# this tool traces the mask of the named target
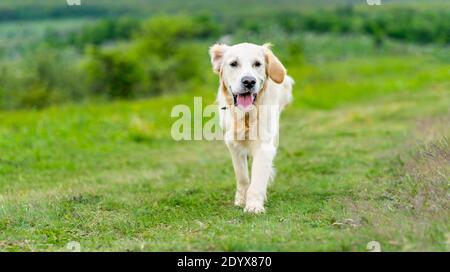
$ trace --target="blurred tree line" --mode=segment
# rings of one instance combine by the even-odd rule
[[[122,16],[118,19],[102,19],[72,31],[60,32],[56,30],[47,30],[42,42],[36,49],[26,53],[18,60],[0,63],[0,108],[7,109],[27,107],[43,107],[53,104],[71,101],[81,101],[87,98],[92,99],[139,98],[192,88],[204,79],[208,63],[207,46],[225,35],[238,33],[245,39],[253,36],[270,36],[276,33],[283,33],[290,38],[283,43],[280,50],[285,58],[297,63],[302,61],[303,55],[302,39],[294,38],[306,31],[340,33],[363,33],[372,37],[375,45],[381,47],[385,39],[389,38],[419,43],[434,43],[446,45],[450,44],[450,11],[443,9],[423,9],[395,8],[375,10],[357,9],[350,5],[333,8],[301,11],[259,11],[249,16],[221,16],[205,13],[189,16],[184,15],[172,16],[159,15],[146,20]]]
[[[160,16],[144,22],[133,36],[131,43],[127,43],[110,49],[100,49],[96,47],[88,47],[87,53],[89,60],[86,66],[90,88],[94,93],[111,97],[129,98],[147,96],[177,91],[194,81],[202,81],[204,73],[201,69],[201,63],[205,62],[198,57],[205,55],[205,48],[199,45],[198,41],[211,35],[215,30],[214,26],[203,23],[203,17],[192,18],[185,16],[172,17]]]
[[[105,19],[84,27],[79,31],[63,34],[50,30],[45,36],[45,41],[34,50],[25,54],[20,60],[14,62],[0,63],[0,108],[4,109],[40,107],[71,101],[81,101],[86,98],[105,99],[121,98],[126,99],[145,97],[187,89],[203,79],[205,73],[202,64],[207,63],[208,59],[203,40],[209,37],[219,37],[218,25],[212,22],[210,17],[201,15],[195,17],[183,16],[159,16],[143,21],[127,18],[116,20]]]

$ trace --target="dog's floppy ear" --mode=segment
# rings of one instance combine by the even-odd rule
[[[214,44],[214,45],[210,47],[209,53],[211,58],[211,62],[213,69],[214,72],[218,74],[220,73],[220,68],[222,64],[223,57],[226,50],[229,46],[224,44]]]
[[[269,77],[275,82],[279,84],[283,82],[287,72],[285,68],[278,58],[274,55],[271,49],[271,44],[267,43],[262,46],[264,48],[266,63],[266,70]]]

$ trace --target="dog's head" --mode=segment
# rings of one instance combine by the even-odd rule
[[[223,44],[215,44],[210,49],[211,62],[213,67],[214,72],[218,74],[229,93],[233,98],[235,106],[244,111],[249,111],[255,103],[261,90],[264,88],[266,80],[270,79],[277,83],[282,83],[286,74],[286,70],[282,64],[272,52],[270,48],[270,44],[259,45],[247,43],[242,43],[236,45],[230,46]]]

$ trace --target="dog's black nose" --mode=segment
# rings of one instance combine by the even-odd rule
[[[256,79],[254,77],[248,76],[244,76],[246,77],[243,77],[241,81],[244,87],[248,89],[250,89],[254,87],[256,83]]]

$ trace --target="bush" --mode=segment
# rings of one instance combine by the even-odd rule
[[[134,86],[138,80],[137,71],[137,63],[119,50],[100,50],[94,47],[88,50],[88,52],[90,59],[86,67],[86,71],[90,85],[90,91],[94,94],[111,98],[115,98],[119,97],[124,98],[130,98],[134,97]]]
[[[122,17],[118,19],[102,19],[94,23],[88,24],[79,29],[67,32],[62,32],[51,29],[47,29],[45,33],[45,41],[49,44],[57,47],[68,46],[75,47],[81,50],[88,45],[100,45],[109,41],[127,39],[131,38],[134,32],[138,30],[140,25],[140,20],[127,17]]]
[[[86,25],[75,31],[59,30],[48,30],[44,38],[36,44],[46,44],[35,48],[35,44],[22,48],[15,48],[13,54],[6,49],[2,59],[20,56],[0,66],[0,108],[41,107],[67,101],[78,101],[90,96],[104,97],[108,99],[121,98],[129,99],[150,96],[192,88],[197,81],[203,81],[208,63],[207,46],[224,34],[230,34],[233,41],[272,42],[277,45],[277,53],[287,65],[296,65],[304,60],[304,46],[301,37],[305,32],[363,33],[370,36],[377,47],[383,46],[386,39],[391,38],[410,42],[450,44],[450,30],[449,11],[444,9],[397,6],[388,6],[375,9],[349,5],[333,8],[276,10],[262,9],[213,15],[197,12],[195,16],[156,16],[146,21],[139,19],[124,17],[117,19],[102,19]],[[80,68],[78,64],[81,60],[87,62]]]
[[[177,17],[168,17],[164,16],[153,18],[144,23],[140,31],[135,34],[134,38],[130,43],[110,49],[91,48],[88,52],[89,59],[86,72],[89,76],[91,89],[94,93],[104,95],[111,98],[117,97],[128,98],[147,96],[176,91],[195,79],[202,79],[198,57],[201,53],[193,41],[205,35],[205,28],[194,20],[188,17],[181,16]]]
[[[27,54],[18,62],[6,63],[1,67],[0,82],[2,86],[1,95],[3,100],[0,106],[3,108],[39,108],[66,101],[74,101],[82,99],[86,95],[85,90],[84,77],[76,64],[77,56],[73,56],[68,52],[54,49],[43,45],[32,52]]]

